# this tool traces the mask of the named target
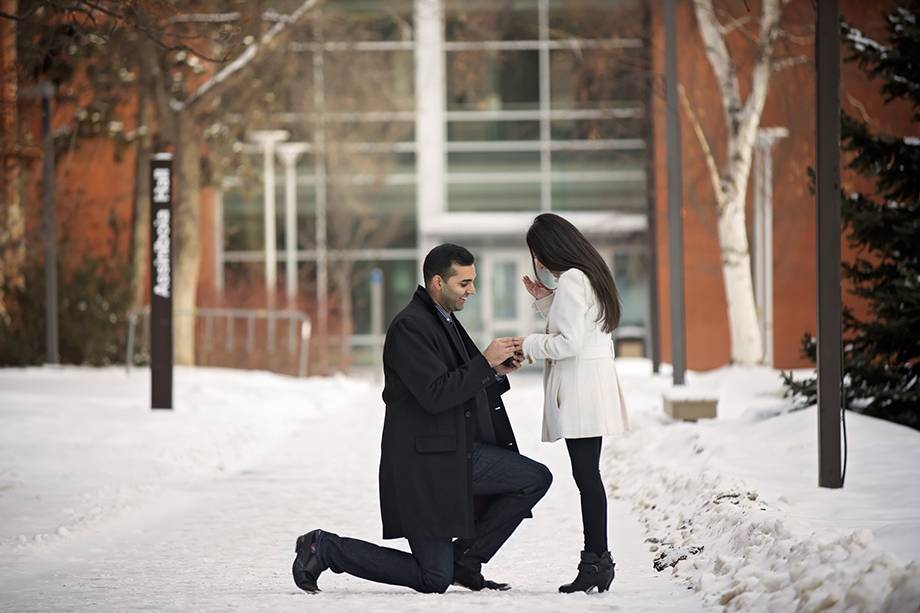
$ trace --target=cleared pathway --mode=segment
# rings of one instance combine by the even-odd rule
[[[377,391],[368,389],[365,396],[344,395],[332,412],[294,424],[290,436],[256,465],[244,471],[172,489],[143,507],[74,539],[34,552],[26,563],[0,568],[0,611],[86,610],[305,611],[468,611],[470,607],[546,611],[697,611],[705,609],[699,596],[667,575],[653,571],[652,558],[637,520],[627,505],[611,498],[610,536],[618,573],[611,593],[559,595],[556,586],[573,578],[581,544],[581,523],[577,495],[564,445],[540,443],[540,389],[537,375],[518,375],[506,400],[522,452],[548,465],[556,478],[548,494],[496,558],[485,569],[485,576],[513,584],[512,592],[474,593],[454,586],[445,595],[421,595],[404,588],[380,585],[328,572],[320,578],[321,594],[311,596],[298,591],[289,576],[295,536],[315,528],[407,549],[405,541],[381,541],[376,479],[383,408]]]

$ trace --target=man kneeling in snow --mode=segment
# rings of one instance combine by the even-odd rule
[[[327,569],[382,583],[406,586],[420,592],[445,592],[452,583],[474,590],[488,589],[507,590],[509,585],[483,579],[480,566],[489,561],[550,487],[552,476],[547,467],[520,454],[500,395],[510,388],[506,375],[521,366],[520,338],[498,338],[481,354],[455,316],[476,291],[474,257],[462,246],[446,244],[434,248],[423,261],[424,287],[419,286],[409,304],[392,321],[387,332],[383,355],[386,411],[382,438],[379,486],[384,539],[407,537],[412,554],[319,530],[302,535],[296,541],[293,575],[296,585],[309,593],[318,592],[317,579]]]

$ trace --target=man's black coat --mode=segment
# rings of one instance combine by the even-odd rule
[[[419,287],[409,304],[392,320],[387,332],[383,357],[385,384],[383,395],[386,411],[381,448],[379,489],[384,538],[411,537],[474,537],[474,498],[472,494],[471,449],[476,430],[476,411],[486,411],[491,418],[495,437],[494,444],[517,452],[517,445],[500,395],[510,388],[506,377],[496,381],[495,373],[454,316],[452,325],[445,320],[424,288]],[[471,359],[465,357],[449,327],[455,325]]]

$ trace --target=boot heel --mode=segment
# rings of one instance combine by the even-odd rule
[[[607,585],[604,586],[604,589],[597,589],[601,592],[605,592],[610,589],[610,584],[613,583],[613,578],[617,576],[617,566],[615,562],[610,564],[610,577],[607,581]]]
[[[598,589],[597,587],[599,593],[605,592],[609,590],[613,580],[613,577],[610,577],[605,583],[598,585]]]
[[[615,576],[615,564],[613,564],[610,570],[610,576],[603,585],[598,585],[598,592],[604,592],[609,590],[613,580]]]

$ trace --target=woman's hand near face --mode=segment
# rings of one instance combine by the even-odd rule
[[[532,297],[537,300],[541,299],[551,294],[553,292],[545,287],[539,280],[535,281],[530,279],[526,274],[521,278],[525,288]]]

